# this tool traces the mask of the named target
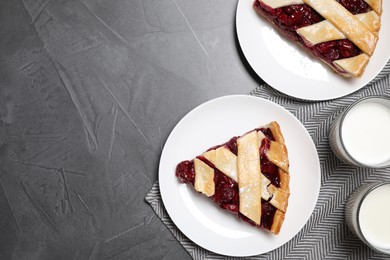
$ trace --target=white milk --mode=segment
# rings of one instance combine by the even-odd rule
[[[390,107],[378,102],[374,99],[372,100],[366,100],[359,103],[350,110],[345,117],[342,127],[342,138],[346,149],[354,159],[366,165],[373,166],[378,166],[389,161],[390,159]]]
[[[369,193],[362,203],[359,214],[359,221],[361,229],[363,235],[369,243],[378,248],[383,249],[390,249],[390,184],[386,184],[375,189]]]

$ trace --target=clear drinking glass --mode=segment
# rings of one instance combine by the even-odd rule
[[[374,168],[384,168],[390,166],[390,99],[386,97],[373,96],[361,99],[350,106],[337,118],[332,123],[329,133],[329,140],[332,150],[339,158],[345,162],[353,165]]]
[[[390,254],[390,192],[390,181],[386,182],[365,184],[352,193],[349,198],[346,205],[345,216],[346,222],[351,231],[366,244],[375,250],[383,253]]]

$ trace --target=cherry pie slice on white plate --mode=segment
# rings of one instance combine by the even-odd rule
[[[173,223],[165,222],[180,241],[187,243],[186,237],[201,247],[216,253],[231,256],[250,256],[266,253],[279,247],[294,237],[303,227],[310,217],[316,204],[320,188],[320,166],[317,151],[309,134],[301,122],[284,108],[270,101],[247,95],[234,95],[217,98],[204,103],[195,108],[181,119],[172,131],[165,144],[161,155],[159,167],[159,187],[166,212],[158,205],[158,210],[167,221],[168,214]],[[246,165],[239,157],[246,158],[244,151],[234,148],[235,144],[245,148],[248,142],[251,146],[251,156],[261,159],[248,162],[247,166],[254,167],[253,175],[255,180],[262,180],[260,196],[255,195],[255,203],[262,203],[259,226],[259,207],[252,212],[243,211],[247,216],[240,212],[239,178],[248,175],[245,169],[238,170],[237,164]],[[192,158],[197,158],[196,163],[206,169],[204,177],[202,173],[197,177],[211,185],[197,185],[197,189],[201,189],[211,197],[195,190],[195,173],[191,174],[195,160]],[[269,209],[262,209],[268,207],[276,215],[262,218]],[[175,173],[179,163],[185,170],[179,170],[179,179]],[[257,145],[249,141],[256,138],[256,131],[258,141]],[[227,169],[236,169],[236,175]],[[210,167],[214,172],[214,178],[211,177]],[[236,158],[236,168],[231,158]],[[220,191],[225,188],[226,193],[221,195]],[[276,129],[276,121],[282,130]],[[280,220],[274,219],[277,215],[281,216]],[[245,179],[240,181],[245,187]],[[274,235],[280,227],[279,235]],[[195,253],[208,251],[197,251],[194,247]],[[218,195],[222,200],[218,203]],[[214,185],[209,180],[215,180]],[[282,198],[288,197],[288,202]],[[180,180],[189,183],[184,184]]]
[[[192,185],[196,190],[213,200],[218,206],[235,215],[246,222],[256,227],[267,230],[277,235],[282,226],[287,208],[290,192],[289,185],[290,179],[288,154],[284,139],[279,124],[274,121],[266,125],[255,129],[241,136],[235,136],[225,143],[215,146],[193,159],[180,162],[176,168],[176,175],[181,182]]]
[[[257,13],[264,17],[291,40],[296,42],[309,52],[329,66],[337,73],[345,77],[360,77],[363,73],[371,57],[375,50],[378,39],[378,33],[381,26],[382,0],[255,0],[253,6]]]

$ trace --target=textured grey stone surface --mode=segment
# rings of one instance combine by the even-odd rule
[[[235,21],[236,1],[210,0],[191,1],[187,0],[1,0],[0,5],[0,259],[185,259],[190,257],[157,217],[143,198],[157,179],[159,157],[165,140],[176,123],[191,109],[207,100],[223,95],[248,93],[262,82],[252,72],[242,57],[236,40]]]

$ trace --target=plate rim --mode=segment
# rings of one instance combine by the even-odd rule
[[[238,0],[235,16],[235,26],[239,47],[248,64],[252,69],[263,81],[274,89],[292,98],[305,101],[322,101],[331,100],[347,96],[371,84],[372,82],[380,73],[385,67],[388,62],[390,62],[390,49],[383,46],[384,42],[383,36],[379,38],[378,44],[381,44],[386,51],[384,59],[378,58],[379,54],[375,56],[381,62],[378,68],[373,75],[371,75],[363,81],[364,75],[359,79],[350,79],[360,81],[357,86],[346,86],[352,88],[348,91],[345,91],[341,93],[331,94],[319,97],[315,95],[311,96],[308,94],[294,93],[294,91],[287,91],[278,85],[283,85],[274,78],[261,72],[261,70],[257,69],[254,60],[250,56],[245,46],[242,34],[242,30],[239,29],[241,20],[239,14],[244,2],[249,2],[253,3],[253,0]],[[383,35],[390,25],[390,14],[383,12],[382,17],[382,26],[380,34]],[[282,41],[287,43],[300,52],[304,52],[301,46],[289,42],[284,35],[277,33],[280,37]],[[337,75],[323,63],[318,63],[329,71],[330,75],[341,82],[348,82],[348,78],[347,80]],[[309,80],[299,76],[295,76],[292,72],[291,74],[295,78],[302,78],[303,82]],[[277,31],[273,26],[265,23],[264,25],[269,26],[272,30]],[[383,20],[386,20],[386,26],[384,29]],[[330,81],[328,85],[338,83]],[[312,81],[313,84],[320,82],[321,81]],[[263,20],[259,17],[260,22]],[[334,77],[333,74],[337,76],[338,77]],[[377,50],[374,55],[378,52]],[[307,56],[312,58],[310,55]],[[390,36],[387,36],[388,39]],[[369,62],[368,66],[370,66]]]
[[[190,240],[197,245],[205,249],[215,253],[229,256],[244,257],[252,256],[266,253],[277,249],[287,243],[297,235],[302,230],[309,220],[318,202],[321,186],[321,170],[318,152],[313,140],[305,127],[299,119],[286,109],[280,105],[269,100],[262,98],[249,95],[226,95],[228,96],[223,96],[209,100],[195,107],[179,120],[169,135],[164,145],[160,158],[158,173],[158,176],[161,198],[165,209],[175,226]],[[161,185],[165,182],[162,176],[161,172],[164,162],[164,157],[167,156],[165,152],[167,146],[174,135],[176,130],[181,124],[185,118],[189,117],[199,109],[211,103],[217,102],[226,99],[231,99],[229,98],[237,99],[235,98],[244,99],[252,99],[257,101],[255,102],[264,102],[268,105],[275,106],[290,115],[291,119],[295,120],[300,127],[304,130],[304,134],[310,139],[310,149],[312,149],[315,154],[316,162],[317,181],[316,186],[315,198],[309,215],[308,213],[302,226],[299,227],[293,235],[290,235],[288,239],[283,243],[274,248],[258,253],[243,253],[227,254],[222,251],[211,248],[203,243],[198,241],[194,241],[191,233],[190,235],[188,230],[178,225],[176,220],[171,216],[175,215],[173,209],[167,199],[168,195],[165,194],[165,188]],[[174,174],[174,168],[173,170],[172,174]]]

